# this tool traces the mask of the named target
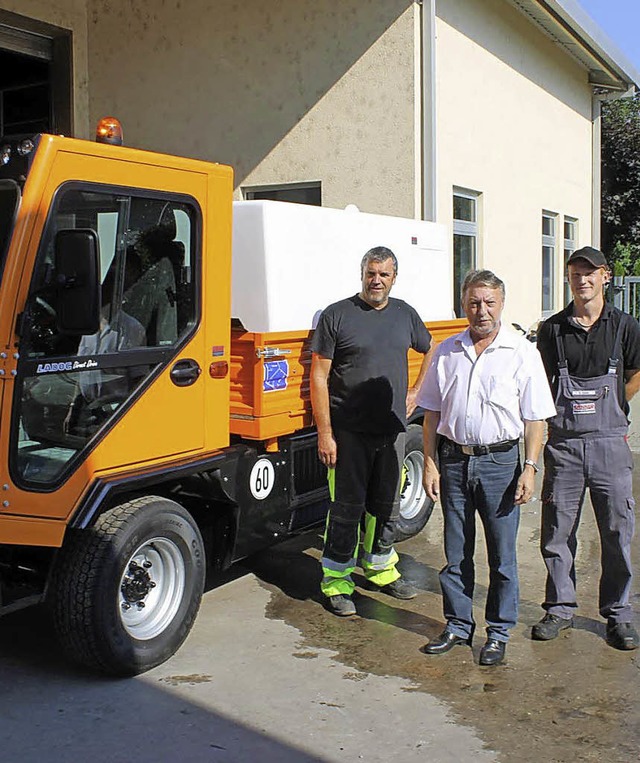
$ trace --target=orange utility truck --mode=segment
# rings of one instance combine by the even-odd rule
[[[340,239],[338,217],[320,220],[325,235],[337,235],[326,258],[318,256],[312,222],[286,223],[302,205],[248,202],[232,213],[232,172],[230,167],[102,143],[44,135],[0,148],[0,614],[34,603],[49,604],[62,646],[77,662],[106,673],[124,676],[142,672],[168,659],[186,638],[200,605],[206,573],[323,521],[327,507],[326,475],[318,460],[309,397],[310,338],[315,313],[331,301],[359,290],[359,257],[376,241]],[[452,290],[442,226],[429,228],[441,245],[421,245],[426,223],[416,222],[407,257],[399,253],[398,297],[405,264],[409,280],[434,293],[432,304]],[[421,530],[432,509],[421,488],[420,414],[410,423],[400,538]],[[420,313],[437,339],[461,329],[448,307],[430,315],[427,308]],[[286,230],[297,254],[274,251],[268,216],[284,217],[276,239]],[[319,209],[314,214],[350,216],[369,230],[373,216]],[[232,307],[232,225],[236,242]],[[415,375],[420,357],[411,359]]]

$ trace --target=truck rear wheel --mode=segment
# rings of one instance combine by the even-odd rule
[[[404,470],[400,504],[400,515],[396,525],[396,541],[400,542],[415,536],[425,527],[433,511],[434,503],[426,494],[422,481],[424,466],[422,427],[418,424],[412,424],[407,427],[404,462],[403,466]]]
[[[123,504],[104,513],[93,528],[74,532],[61,550],[52,581],[50,596],[55,626],[62,646],[72,659],[90,668],[112,675],[132,675],[143,672],[163,662],[173,655],[188,635],[199,609],[205,579],[205,557],[203,543],[198,527],[188,512],[178,504],[162,497],[148,496]]]

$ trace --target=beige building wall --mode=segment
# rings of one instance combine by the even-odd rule
[[[541,241],[541,216],[544,209],[557,214],[556,281],[555,309],[563,307],[562,217],[569,216],[578,219],[579,245],[590,244],[592,159],[591,93],[586,72],[505,0],[438,0],[437,47],[438,220],[452,228],[452,196],[454,185],[481,193],[480,205],[478,265],[495,271],[507,285],[506,319],[527,326],[540,317],[542,284]]]
[[[73,42],[73,105],[74,133],[75,137],[88,138],[92,131],[89,125],[89,101],[87,39],[87,5],[86,0],[24,0],[0,0],[0,9],[71,31]]]
[[[417,6],[410,0],[361,1],[357,0],[281,0],[277,2],[222,0],[191,0],[187,3],[141,0],[132,4],[127,0],[89,0],[89,27],[91,122],[108,113],[121,118],[127,144],[227,163],[234,167],[237,187],[321,180],[323,204],[334,208],[356,203],[363,211],[413,216],[416,206],[416,104],[419,94],[415,41]]]
[[[0,7],[73,31],[75,134],[89,138],[99,117],[110,114],[122,119],[126,144],[232,164],[236,173],[237,197],[242,187],[320,180],[324,205],[339,208],[353,202],[364,211],[412,217],[421,215],[421,69],[420,6],[412,0],[244,0],[171,2],[112,0],[0,1]],[[591,95],[585,71],[505,0],[436,0],[437,218],[452,230],[452,194],[455,186],[479,192],[479,265],[495,270],[508,284],[507,318],[529,326],[541,313],[541,211],[557,213],[556,308],[562,305],[562,223],[566,215],[578,220],[579,245],[589,244],[591,220]]]

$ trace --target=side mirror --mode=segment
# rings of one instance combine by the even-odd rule
[[[73,335],[83,335],[96,333],[100,326],[101,296],[100,292],[99,245],[97,234],[91,229],[67,229],[57,232],[55,242],[55,267],[57,282],[57,328],[62,334]]]

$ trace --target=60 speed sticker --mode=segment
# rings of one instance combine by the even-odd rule
[[[254,465],[250,474],[250,489],[253,496],[258,500],[262,500],[268,497],[272,490],[275,480],[275,474],[273,464],[267,459],[260,459]]]

